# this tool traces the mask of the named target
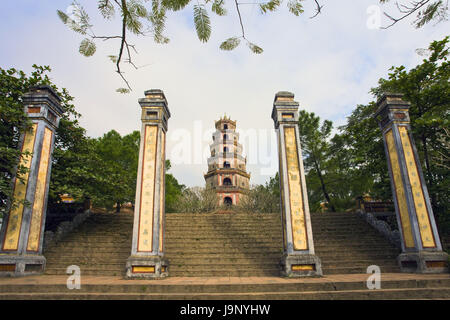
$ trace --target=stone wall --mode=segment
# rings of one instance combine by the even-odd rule
[[[367,223],[373,227],[383,235],[387,239],[394,245],[401,250],[401,239],[399,230],[392,230],[388,223],[382,220],[377,219],[373,214],[369,212],[369,213],[362,210],[358,210],[357,212],[361,218],[363,218]]]
[[[72,220],[67,221],[63,221],[57,226],[55,230],[51,231],[49,230],[44,232],[44,242],[43,249],[44,251],[51,246],[55,244],[63,239],[70,233],[85,221],[91,214],[91,210],[88,209],[75,215]]]

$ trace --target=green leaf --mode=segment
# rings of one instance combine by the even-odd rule
[[[72,30],[76,32],[84,35],[86,34],[88,29],[92,26],[89,21],[90,20],[89,16],[82,6],[76,2],[72,3],[73,10],[72,14],[74,18],[73,20],[69,18],[68,23],[67,23]]]
[[[216,13],[217,15],[222,16],[226,15],[227,11],[226,10],[223,6],[224,4],[224,0],[214,0],[213,4],[212,5],[212,11]]]
[[[207,42],[208,41],[211,34],[211,30],[210,21],[208,14],[203,5],[194,5],[194,20],[195,26],[199,40],[203,42]]]
[[[439,23],[440,22],[444,20],[446,20],[447,16],[448,8],[446,4],[444,4],[442,0],[440,0],[435,2],[428,5],[425,9],[421,10],[418,12],[416,20],[414,22],[416,28],[419,28],[431,21],[437,19]]]
[[[118,56],[112,55],[110,55],[108,56],[110,60],[114,63],[117,63],[118,59]]]
[[[151,22],[152,26],[153,37],[154,37],[154,42],[164,44],[169,42],[169,39],[163,35],[163,32],[165,27],[166,13],[165,15],[166,9],[164,6],[160,6],[159,1],[153,0],[152,5],[152,13],[148,15],[147,19]]]
[[[173,11],[177,11],[182,9],[191,1],[189,0],[162,0],[161,5],[162,3],[162,6]]]
[[[120,88],[116,89],[116,92],[123,94],[126,94],[130,92],[130,90],[126,88]]]
[[[220,49],[223,50],[230,51],[236,48],[240,43],[240,39],[235,37],[231,37],[233,38],[230,38],[225,41],[220,45]]]
[[[272,0],[266,3],[262,3],[259,5],[261,13],[267,13],[267,11],[275,11],[277,8],[281,3],[281,1],[279,0]]]
[[[67,14],[61,11],[62,10],[57,10],[57,14],[61,20],[64,24],[67,24],[70,19]]]
[[[263,51],[263,49],[256,45],[250,42],[247,43],[247,44],[250,49],[256,54],[261,54]]]
[[[79,48],[79,52],[83,55],[87,57],[91,56],[95,53],[96,49],[96,46],[94,42],[87,38],[86,38],[82,40],[82,41]]]
[[[139,34],[142,33],[142,24],[139,20],[137,16],[133,14],[128,14],[127,17],[126,22],[126,26],[129,31],[135,34]]]
[[[98,4],[98,8],[100,12],[105,19],[110,19],[114,16],[115,12],[115,10],[113,4],[112,5],[111,0],[99,0]]]
[[[304,0],[290,0],[287,5],[288,8],[290,12],[297,16],[304,12],[302,1]]]

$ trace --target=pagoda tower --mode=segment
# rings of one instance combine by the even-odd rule
[[[236,131],[236,122],[225,116],[214,123],[216,130],[212,135],[213,142],[210,146],[211,157],[208,160],[208,171],[204,176],[207,188],[211,188],[215,190],[219,198],[219,205],[233,205],[238,204],[244,193],[249,187],[250,174],[246,172],[246,159],[242,155],[242,146],[239,142],[239,135]]]

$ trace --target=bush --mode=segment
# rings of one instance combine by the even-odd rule
[[[252,188],[241,198],[239,203],[232,208],[236,211],[246,212],[261,213],[273,213],[280,212],[280,200],[279,196],[266,186],[259,185]]]
[[[207,188],[200,188],[197,187],[193,188],[188,188],[182,191],[175,206],[177,212],[190,213],[206,213],[215,211],[219,208],[218,201],[218,197],[214,190]]]

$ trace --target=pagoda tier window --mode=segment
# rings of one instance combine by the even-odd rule
[[[232,199],[231,197],[225,197],[224,200],[224,204],[227,206],[231,206],[233,204]]]

